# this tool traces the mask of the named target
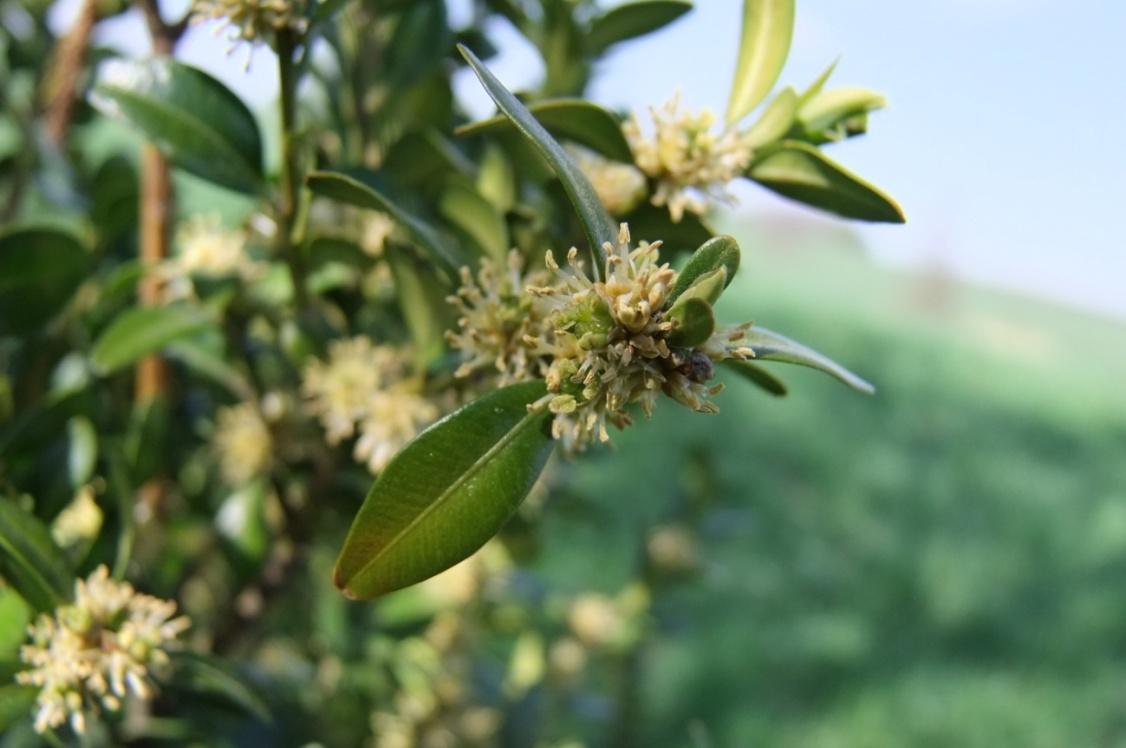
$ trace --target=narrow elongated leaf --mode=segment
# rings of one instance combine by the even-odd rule
[[[831,63],[806,90],[800,94],[798,103],[799,109],[820,93],[824,88],[839,62],[839,58]]]
[[[587,40],[593,53],[598,56],[611,45],[653,32],[673,22],[692,9],[692,3],[686,0],[643,0],[639,2],[629,2],[616,6],[593,20]]]
[[[453,327],[455,317],[452,306],[446,301],[450,288],[436,277],[426,264],[420,262],[401,246],[391,246],[385,252],[395,283],[395,292],[402,312],[413,341],[416,360],[422,371],[444,351],[444,332]]]
[[[818,133],[830,129],[858,114],[862,114],[886,107],[887,102],[884,96],[870,90],[857,87],[841,87],[818,93],[801,107],[798,116],[802,126],[807,132]]]
[[[90,97],[92,104],[104,114],[127,122],[136,127],[176,165],[211,182],[235,190],[250,193],[258,191],[262,184],[262,145],[257,123],[246,105],[220,82],[202,71],[166,57],[141,61],[111,60],[102,65]]]
[[[215,325],[213,320],[198,309],[179,306],[162,307],[135,307],[126,310],[117,317],[95,342],[91,355],[91,360],[95,368],[104,374],[109,374],[163,348],[177,340],[199,333]]]
[[[35,517],[21,509],[12,500],[0,498],[0,575],[37,611],[49,611],[71,598],[73,592],[74,576],[64,563],[65,555],[53,541],[47,528]]]
[[[795,12],[795,0],[744,0],[743,22],[738,60],[727,112],[727,121],[734,124],[751,112],[768,94],[776,81],[787,58],[792,40]]]
[[[622,131],[619,119],[614,115],[600,106],[581,99],[554,99],[529,104],[526,108],[548,133],[558,138],[572,141],[589,148],[613,160],[632,163],[632,152]],[[503,114],[459,127],[455,132],[459,135],[499,132],[515,127],[515,122]]]
[[[54,229],[37,227],[12,230],[0,236],[0,335],[11,334],[20,335],[28,333],[42,326],[59,312],[84,278],[90,266],[90,255],[72,234]]]
[[[695,251],[678,275],[677,281],[669,297],[670,303],[674,301],[701,278],[710,274],[722,267],[726,270],[725,287],[731,282],[739,268],[741,255],[737,242],[733,237],[722,235],[708,240]]]
[[[905,217],[901,208],[892,198],[828,158],[812,145],[787,139],[758,157],[748,170],[748,177],[771,190],[791,199],[849,218],[875,222],[904,223]]]
[[[84,416],[76,416],[68,421],[67,426],[68,445],[67,462],[67,471],[71,486],[76,489],[87,482],[91,477],[95,468],[98,454],[98,440],[96,431],[92,422]]]
[[[356,178],[337,172],[320,171],[310,173],[305,181],[312,192],[341,202],[387,213],[403,226],[420,248],[452,278],[456,277],[457,269],[466,263],[461,254],[448,245],[433,228],[424,221],[400,206],[378,190]]]
[[[470,239],[483,255],[489,256],[502,263],[510,247],[507,225],[492,203],[471,187],[460,183],[452,183],[444,190],[439,199],[439,212]]]
[[[334,569],[334,582],[349,598],[366,599],[419,582],[470,556],[498,531],[530,490],[555,444],[547,429],[552,415],[545,409],[530,412],[527,406],[546,393],[543,382],[528,382],[505,387],[470,403],[427,429],[399,453],[378,477],[354,521]]]
[[[855,390],[867,394],[872,394],[876,391],[873,385],[822,354],[804,345],[782,335],[756,325],[747,332],[747,344],[755,353],[755,359],[796,364],[819,370],[832,376]]]
[[[504,87],[482,63],[466,47],[458,47],[497,106],[532,143],[558,176],[582,223],[592,253],[592,271],[597,275],[601,273],[602,243],[614,241],[617,233],[616,227],[586,177],[560,146],[520,101]]]
[[[174,669],[168,688],[225,702],[240,709],[261,722],[271,722],[272,718],[267,705],[251,686],[226,661],[203,653],[188,651],[179,651],[172,654]]]
[[[781,397],[787,395],[787,387],[780,379],[760,365],[747,361],[736,359],[727,359],[721,362],[722,366],[736,373],[744,379],[754,384],[774,396]]]
[[[772,100],[760,117],[746,133],[747,140],[752,149],[756,149],[785,137],[793,125],[798,112],[798,95],[792,87],[786,87]]]

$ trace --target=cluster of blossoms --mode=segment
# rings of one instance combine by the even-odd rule
[[[41,734],[68,722],[76,733],[85,733],[87,715],[97,713],[100,708],[117,712],[128,695],[147,700],[153,696],[153,673],[169,664],[167,650],[190,624],[186,616],[175,617],[176,603],[137,593],[130,584],[113,580],[103,564],[88,579],[76,581],[74,602],[60,607],[52,615],[42,614],[29,628],[31,643],[21,647],[21,660],[30,667],[16,675],[18,683],[39,687],[34,727]]]
[[[228,407],[222,407],[217,411],[214,444],[222,476],[229,485],[238,486],[265,472],[269,466],[273,452],[271,433],[260,409],[252,402],[244,402]]]
[[[288,28],[300,32],[307,27],[306,8],[305,0],[194,0],[191,11],[193,24],[216,20],[221,22],[219,29],[228,29],[227,36],[233,45],[243,41],[251,42],[270,41],[271,35]]]
[[[169,300],[189,298],[194,295],[193,277],[212,278],[237,277],[248,281],[260,276],[263,266],[251,258],[246,252],[247,235],[243,231],[229,229],[223,226],[217,215],[199,215],[187,220],[176,236],[177,253],[160,266],[157,273],[165,283],[165,297]]]
[[[592,440],[608,441],[607,421],[621,429],[633,422],[627,409],[635,403],[649,416],[660,392],[699,412],[717,412],[717,407],[708,399],[723,388],[709,383],[714,373],[713,362],[730,358],[745,359],[754,355],[744,340],[749,323],[717,329],[704,343],[690,347],[674,345],[677,323],[668,313],[668,303],[679,274],[666,263],[659,263],[659,243],[642,242],[633,249],[627,225],[621,225],[617,246],[604,243],[605,266],[602,280],[592,280],[585,272],[575,247],[567,254],[568,269],[561,268],[549,250],[544,260],[550,273],[546,283],[535,283],[543,274],[521,275],[518,261],[510,260],[508,274],[501,274],[486,262],[475,280],[463,271],[464,286],[453,300],[461,313],[460,330],[449,338],[466,360],[457,373],[463,377],[477,371],[499,372],[502,382],[543,377],[549,393],[533,407],[546,407],[554,414],[553,433],[569,452],[584,449]]]
[[[590,182],[599,199],[610,214],[614,216],[623,216],[638,206],[647,195],[647,182],[644,174],[635,166],[608,159],[588,149],[571,145],[566,150]]]
[[[717,118],[707,109],[695,115],[681,111],[678,94],[661,107],[649,109],[654,124],[652,135],[645,135],[636,115],[623,124],[623,131],[632,150],[637,167],[656,182],[656,189],[651,198],[652,205],[667,207],[674,222],[679,222],[685,211],[701,214],[707,209],[708,199],[728,204],[733,200],[727,190],[728,183],[741,175],[752,162],[752,150],[746,134],[730,126],[717,135],[712,131]]]
[[[411,375],[411,362],[407,351],[389,346],[376,346],[366,337],[358,336],[330,344],[328,361],[314,360],[304,371],[302,388],[311,411],[319,417],[329,443],[334,445],[358,434],[353,456],[375,473],[379,472],[402,447],[423,427],[439,417],[438,408],[424,396],[422,378]]]

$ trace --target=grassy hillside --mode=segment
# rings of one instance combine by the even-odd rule
[[[643,662],[645,745],[942,746],[1126,745],[1126,459],[1126,327],[1021,298],[879,270],[856,254],[807,246],[783,256],[754,251],[763,241],[747,235],[744,277],[719,307],[729,321],[749,317],[819,348],[878,383],[879,395],[865,399],[811,372],[777,368],[791,386],[791,396],[777,401],[735,380],[720,397],[720,416],[687,418],[666,406],[652,422],[615,436],[616,452],[581,462],[547,529],[545,572],[561,585],[600,579],[611,592],[627,577],[644,524],[707,505],[700,544],[705,566],[700,582],[659,594],[654,606],[660,634]]]

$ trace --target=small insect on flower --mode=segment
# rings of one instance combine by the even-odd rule
[[[730,204],[734,201],[726,186],[742,174],[751,163],[752,151],[746,134],[728,126],[717,135],[712,131],[717,118],[707,109],[695,115],[681,111],[679,93],[660,108],[649,108],[653,124],[651,135],[645,135],[636,115],[623,124],[623,131],[633,152],[635,163],[644,173],[656,181],[657,187],[650,201],[654,206],[667,206],[673,222],[679,222],[686,211],[703,214],[712,202]]]
[[[16,674],[16,682],[38,687],[34,725],[35,731],[43,733],[67,723],[78,735],[86,732],[88,718],[101,710],[118,711],[127,697],[147,700],[152,698],[155,686],[152,679],[169,665],[168,651],[176,646],[178,638],[190,625],[186,616],[175,617],[176,603],[135,592],[130,584],[110,579],[107,567],[102,565],[85,580],[76,580],[74,603],[59,606],[52,614],[42,614],[29,628],[30,643],[21,648],[20,657],[28,668]]]

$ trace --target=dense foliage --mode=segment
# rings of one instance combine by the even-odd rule
[[[646,0],[605,9],[586,1],[474,2],[472,24],[453,30],[442,1],[197,0],[184,19],[167,19],[156,2],[138,1],[157,55],[131,61],[90,46],[98,23],[128,7],[89,0],[64,38],[52,39],[44,5],[3,3],[3,65],[0,269],[0,567],[7,647],[0,719],[14,734],[109,744],[147,740],[403,745],[558,745],[632,739],[636,672],[655,590],[692,578],[702,508],[647,531],[641,562],[617,594],[557,592],[524,570],[537,557],[543,508],[572,458],[660,407],[716,413],[727,373],[778,396],[787,389],[765,360],[818,368],[861,392],[869,383],[802,344],[750,321],[718,324],[714,305],[735,286],[739,244],[708,225],[733,180],[748,179],[789,198],[852,219],[901,222],[896,203],[827,157],[821,148],[862,133],[882,98],[864,89],[827,87],[832,68],[805,89],[772,91],[788,52],[795,17],[793,0],[747,0],[730,104],[724,118],[684,111],[675,97],[646,117],[626,117],[580,98],[598,59],[611,47],[669,24],[692,8],[679,0]],[[239,53],[268,46],[280,80],[276,139],[232,91],[173,56],[187,21],[217,24]],[[488,70],[490,19],[513,24],[543,55],[546,75],[540,90],[514,95]],[[500,110],[493,119],[469,122],[452,93],[451,76],[468,65]],[[615,705],[614,718],[582,719],[584,699]],[[376,605],[348,604],[412,586]]]

